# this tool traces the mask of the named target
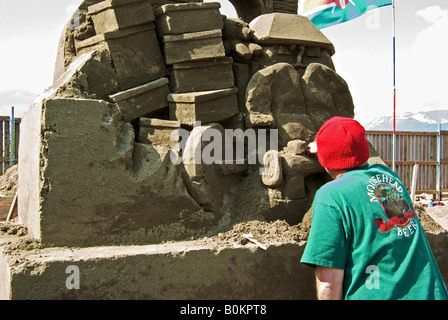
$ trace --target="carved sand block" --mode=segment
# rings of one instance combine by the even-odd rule
[[[208,124],[194,127],[189,136],[185,144],[185,148],[182,154],[182,161],[184,165],[185,171],[190,179],[197,182],[205,176],[210,167],[210,163],[204,163],[203,154],[203,149],[211,142],[203,139],[203,135],[206,135],[208,130],[212,129],[220,133],[221,137],[225,135],[223,126],[217,123],[210,123]],[[196,197],[196,199],[203,198],[203,204],[207,201],[206,197]],[[223,147],[223,141],[221,141],[219,146]],[[212,171],[214,171],[214,167]]]
[[[224,212],[223,207],[225,196],[240,179],[241,175],[247,170],[246,164],[224,163],[223,159],[224,154],[221,152],[225,146],[225,142],[223,138],[225,135],[225,129],[220,123],[211,123],[194,127],[185,143],[185,147],[182,153],[182,162],[185,170],[184,181],[191,196],[208,211],[214,212],[216,216],[221,216]]]
[[[149,0],[154,10],[156,10],[163,5],[170,4],[191,3],[189,2],[201,3],[204,1],[200,0],[191,1],[187,0]]]
[[[167,35],[163,36],[164,51],[166,64],[170,65],[178,63],[191,61],[211,59],[217,58],[225,56],[225,51],[222,39],[222,32],[219,28],[214,30],[211,30],[198,32],[188,33],[177,35]]]
[[[280,13],[271,13],[259,16],[250,23],[250,27],[253,32],[253,37],[256,42],[263,45],[276,45],[280,44],[289,45],[317,46],[323,48],[328,51],[330,55],[334,54],[335,50],[333,45],[317,27],[306,17],[294,14]]]
[[[173,93],[180,93],[204,91],[229,88],[234,86],[234,76],[232,68],[232,59],[228,57],[217,59],[182,63],[173,65],[170,71],[170,88]]]
[[[237,88],[229,88],[227,89],[177,94],[172,94],[168,95],[168,99],[170,112],[170,119],[179,121],[183,124],[192,126],[196,122],[200,121],[203,124],[214,122],[219,122],[227,119],[239,113],[237,97]]]
[[[167,96],[170,92],[168,86],[168,78],[162,78],[134,88],[114,94],[110,96],[111,100],[115,102],[120,110],[125,121],[131,121],[137,118],[167,107]]]
[[[77,54],[100,49],[107,49],[110,53],[120,86],[122,90],[131,88],[158,79],[166,74],[166,69],[153,24],[150,24],[98,35],[83,41],[76,42]]]
[[[261,53],[257,60],[259,63],[261,69],[277,63],[287,63],[293,65],[295,65],[297,59],[294,54],[296,50],[296,45],[283,45],[279,44],[277,45],[266,45],[262,47]]]
[[[96,33],[98,34],[110,32],[125,28],[149,23],[155,20],[154,12],[150,2],[139,0],[107,0],[88,7],[88,13],[92,18]]]
[[[138,134],[137,141],[141,143],[152,144],[167,146],[172,147],[178,143],[179,139],[179,135],[175,133],[179,129],[181,125],[179,121],[164,120],[152,118],[140,118],[139,126],[140,125]]]
[[[224,24],[223,19],[219,10],[220,6],[219,2],[209,2],[205,3],[170,4],[164,5],[158,8],[155,13],[157,30],[159,36],[180,34],[218,29],[222,29]]]

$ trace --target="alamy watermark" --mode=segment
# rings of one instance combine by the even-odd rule
[[[170,140],[178,143],[172,149],[170,155],[171,162],[176,165],[181,163],[186,164],[203,164],[207,165],[216,164],[264,164],[264,156],[268,150],[278,150],[278,129],[256,129],[250,128],[245,130],[239,129],[224,129],[221,125],[212,124],[201,126],[201,122],[196,122],[191,132],[181,128],[175,130],[171,133]]]
[[[79,290],[80,288],[80,271],[79,267],[74,265],[69,265],[66,269],[65,273],[70,275],[66,278],[65,286],[66,285],[67,290]]]
[[[365,273],[369,275],[366,280],[365,284],[366,284],[367,289],[380,289],[380,271],[377,265],[370,265],[366,268]]]

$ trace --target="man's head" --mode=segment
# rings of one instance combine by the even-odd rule
[[[322,166],[328,169],[337,170],[345,170],[354,168],[362,165],[369,159],[369,144],[365,135],[365,129],[357,121],[350,118],[342,117],[333,117],[322,125],[316,136],[317,150],[318,159]]]

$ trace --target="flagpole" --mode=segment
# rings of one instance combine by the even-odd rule
[[[395,0],[392,0],[392,9],[393,31],[393,133],[392,164],[392,169],[395,173],[396,169],[396,77],[395,52],[395,40],[396,36],[395,19]]]

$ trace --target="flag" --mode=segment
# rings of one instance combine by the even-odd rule
[[[348,21],[360,16],[370,10],[384,6],[392,5],[392,0],[301,0],[299,6],[299,14],[306,16],[320,29]]]

